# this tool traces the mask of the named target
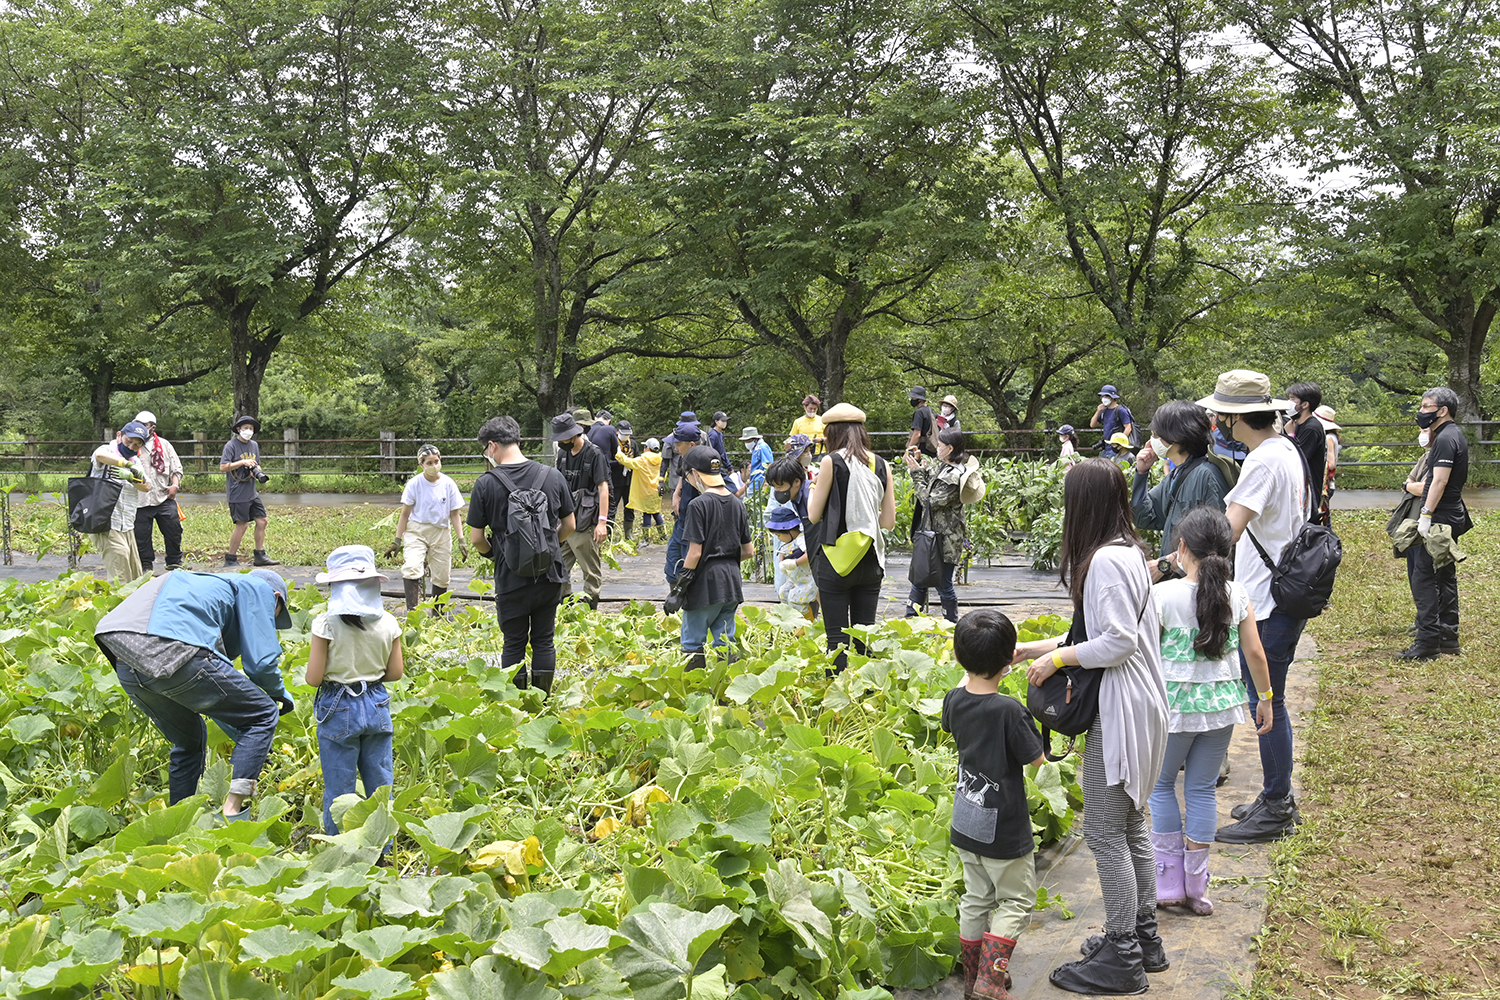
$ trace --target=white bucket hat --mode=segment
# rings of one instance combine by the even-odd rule
[[[1288,400],[1276,398],[1272,395],[1270,379],[1265,374],[1248,370],[1233,370],[1219,375],[1214,394],[1198,401],[1199,405],[1212,412],[1234,414],[1269,411],[1283,411],[1290,405]]]

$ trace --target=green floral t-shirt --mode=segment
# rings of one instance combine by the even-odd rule
[[[1206,732],[1245,721],[1248,693],[1242,678],[1239,655],[1239,631],[1247,617],[1250,601],[1246,588],[1235,582],[1228,583],[1232,625],[1222,655],[1209,660],[1193,647],[1199,632],[1196,610],[1198,584],[1181,578],[1157,584],[1152,590],[1161,621],[1161,648],[1168,701],[1169,732]]]

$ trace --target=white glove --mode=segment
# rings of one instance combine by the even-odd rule
[[[1428,513],[1422,513],[1418,520],[1418,534],[1424,538],[1428,537],[1432,527],[1432,515]]]
[[[796,570],[797,564],[794,559],[785,559],[780,562],[780,567],[785,574],[791,574]]]

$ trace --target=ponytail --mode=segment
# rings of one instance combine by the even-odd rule
[[[1198,627],[1194,648],[1202,658],[1212,660],[1221,658],[1225,652],[1233,622],[1229,594],[1231,567],[1228,560],[1232,547],[1232,529],[1225,515],[1214,507],[1202,506],[1188,512],[1177,525],[1177,537],[1198,561],[1198,584],[1195,609]]]

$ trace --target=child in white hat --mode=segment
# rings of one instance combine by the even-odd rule
[[[306,682],[319,689],[313,705],[325,786],[323,805],[325,834],[338,834],[330,806],[338,796],[356,792],[356,776],[362,781],[365,797],[393,784],[393,725],[385,682],[399,680],[403,674],[401,628],[394,616],[384,610],[379,584],[389,579],[375,567],[373,549],[362,544],[337,547],[327,558],[327,572],[316,575],[317,582],[332,584],[327,611],[313,619]]]

